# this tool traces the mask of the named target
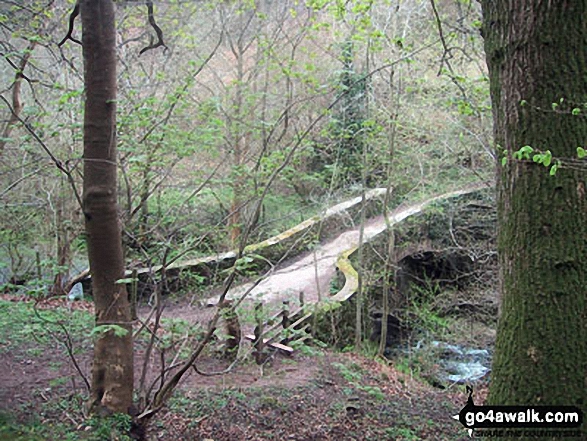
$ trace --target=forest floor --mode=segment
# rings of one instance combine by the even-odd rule
[[[191,440],[237,441],[247,440],[464,440],[469,438],[459,423],[451,418],[465,405],[467,396],[459,386],[443,390],[435,389],[407,373],[401,372],[393,363],[378,361],[366,356],[319,349],[310,345],[301,348],[290,356],[273,353],[262,366],[256,365],[250,358],[232,368],[226,375],[204,376],[192,372],[187,375],[165,409],[154,419],[150,427],[149,439],[162,441]],[[52,327],[42,323],[33,312],[30,303],[4,296],[0,303],[0,396],[0,440],[92,440],[123,439],[110,436],[108,430],[84,419],[81,409],[85,391],[83,383],[58,340],[58,331],[52,336],[45,331]],[[91,350],[88,340],[79,340],[75,333],[93,320],[86,302],[76,302],[76,308],[83,311],[69,312],[69,328],[80,351],[78,358],[82,370],[88,374]],[[223,370],[228,363],[210,350],[198,360],[198,370],[208,372]],[[53,313],[62,314],[63,308],[41,310],[40,314],[57,321]],[[475,403],[483,403],[485,389],[481,388],[475,394]],[[185,309],[187,305],[177,305],[171,308]],[[140,367],[141,359],[139,354],[135,363]]]

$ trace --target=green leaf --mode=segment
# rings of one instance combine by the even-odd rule
[[[549,175],[554,176],[556,173],[559,167],[560,162],[557,162],[551,167]]]
[[[575,108],[573,109],[572,110],[572,115],[576,115],[575,116],[580,114],[581,113],[581,109],[579,108]]]
[[[524,159],[528,160],[530,159],[530,155],[534,150],[531,146],[527,145],[522,147],[519,150],[513,154],[514,158],[520,160]]]
[[[587,151],[582,147],[577,147],[577,154],[579,159],[585,158],[587,155]]]
[[[507,158],[505,155],[501,160],[502,167],[503,166],[505,166],[507,162]]]
[[[526,105],[527,105],[527,101],[525,100],[521,100],[520,105],[522,107]]]
[[[133,282],[138,279],[130,278],[121,278],[123,279],[119,279],[114,283],[117,284],[128,284]]]

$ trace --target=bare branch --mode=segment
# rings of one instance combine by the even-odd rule
[[[47,324],[55,325],[59,327],[65,336],[65,340],[60,339],[58,335],[52,331],[46,326],[45,329],[57,342],[63,345],[66,349],[69,357],[72,362],[75,369],[82,379],[88,392],[90,391],[90,384],[88,379],[81,368],[75,356],[74,343],[68,330],[64,324],[60,322],[47,319],[40,314],[37,308],[40,300],[37,300],[33,307],[33,311],[37,318]]]
[[[457,87],[461,93],[465,101],[470,102],[467,97],[466,91],[456,78],[455,74],[450,61],[453,57],[452,50],[455,48],[449,47],[445,38],[440,17],[436,5],[435,0],[430,0],[432,8],[439,34],[440,39],[444,50],[440,64],[438,75],[441,75],[443,65],[446,65],[449,72],[449,77],[451,80]]]
[[[0,99],[7,105],[12,115],[16,118],[41,146],[44,151],[45,151],[57,168],[65,174],[71,186],[77,201],[80,207],[83,207],[81,196],[76,186],[72,173],[62,161],[57,158],[30,125],[19,116],[12,107],[8,100],[1,95],[0,94]]]
[[[149,23],[156,33],[158,39],[156,43],[152,43],[148,46],[144,48],[139,52],[139,56],[148,51],[162,46],[166,50],[168,49],[163,40],[163,32],[157,24],[155,20],[154,13],[154,9],[152,1],[148,1],[146,5],[148,9],[148,19]]]
[[[79,0],[78,0],[75,5],[73,10],[69,18],[69,26],[68,31],[66,35],[58,44],[59,48],[68,40],[70,40],[77,44],[82,45],[81,41],[75,39],[72,35],[74,27],[75,20],[79,13]]]

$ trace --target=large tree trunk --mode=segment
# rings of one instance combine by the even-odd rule
[[[112,0],[82,0],[80,8],[83,31],[83,47],[86,95],[84,126],[84,172],[83,201],[96,316],[96,326],[110,325],[108,332],[99,333],[95,343],[90,402],[90,409],[101,408],[116,412],[129,412],[132,401],[133,383],[133,356],[130,309],[125,285],[115,282],[124,277],[124,266],[117,199],[116,97],[115,14]],[[121,328],[126,331],[124,335],[120,335]]]
[[[483,0],[485,50],[489,69],[498,162],[497,170],[499,231],[498,244],[502,301],[489,398],[491,404],[524,405],[577,405],[585,411],[587,406],[587,212],[585,169],[567,167],[569,160],[577,157],[576,148],[587,143],[587,126],[582,108],[580,116],[574,116],[572,109],[587,103],[587,33],[585,29],[587,2],[574,0],[545,1],[537,0]],[[527,145],[544,152],[549,149],[563,164],[554,177],[549,175],[548,169],[531,161],[512,159],[512,153]],[[506,164],[501,163],[504,149],[509,152]]]

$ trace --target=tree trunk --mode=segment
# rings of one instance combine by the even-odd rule
[[[234,141],[232,155],[232,188],[233,192],[231,204],[231,212],[229,218],[230,241],[233,248],[238,248],[242,232],[242,204],[244,187],[244,178],[243,173],[244,157],[247,150],[247,138],[246,129],[244,126],[243,102],[244,86],[243,58],[244,54],[240,45],[238,52],[234,52],[237,59],[237,65],[238,81],[235,101],[234,106],[236,114],[236,121],[233,121],[230,125],[234,135]]]
[[[498,159],[497,174],[499,230],[498,244],[502,300],[489,400],[492,404],[515,405],[575,405],[587,411],[587,231],[586,176],[583,169],[567,167],[577,157],[576,148],[587,142],[587,132],[583,104],[587,102],[587,35],[585,31],[586,1],[564,0],[549,2],[537,0],[483,0],[485,49],[489,70],[494,122],[494,133]],[[553,177],[547,168],[530,160],[514,160],[511,154],[526,145],[543,152],[549,149],[563,164]],[[573,115],[574,107],[582,107],[581,116]],[[508,151],[506,164],[502,165],[503,151]]]
[[[95,344],[89,410],[101,408],[114,412],[129,412],[132,403],[133,381],[133,353],[129,303],[125,285],[115,283],[125,275],[117,200],[116,97],[115,13],[112,0],[82,0],[80,7],[83,31],[83,52],[85,68],[84,76],[86,91],[84,126],[84,173],[83,196],[84,212],[96,315],[96,326],[111,325],[100,329],[108,332],[99,332]],[[126,331],[122,337],[122,330]]]
[[[57,264],[57,268],[52,288],[50,289],[49,296],[60,296],[70,293],[64,290],[65,286],[65,282],[69,279],[69,269],[71,265],[71,256],[69,228],[65,218],[66,206],[66,195],[64,187],[64,180],[61,180],[60,191],[55,202],[56,207],[55,224],[56,242]]]
[[[27,48],[24,52],[15,75],[15,78],[12,87],[12,105],[11,114],[3,130],[0,140],[0,157],[2,157],[6,144],[10,138],[10,136],[14,127],[18,122],[24,105],[21,98],[21,88],[24,77],[23,73],[38,42],[36,40],[30,42]]]

